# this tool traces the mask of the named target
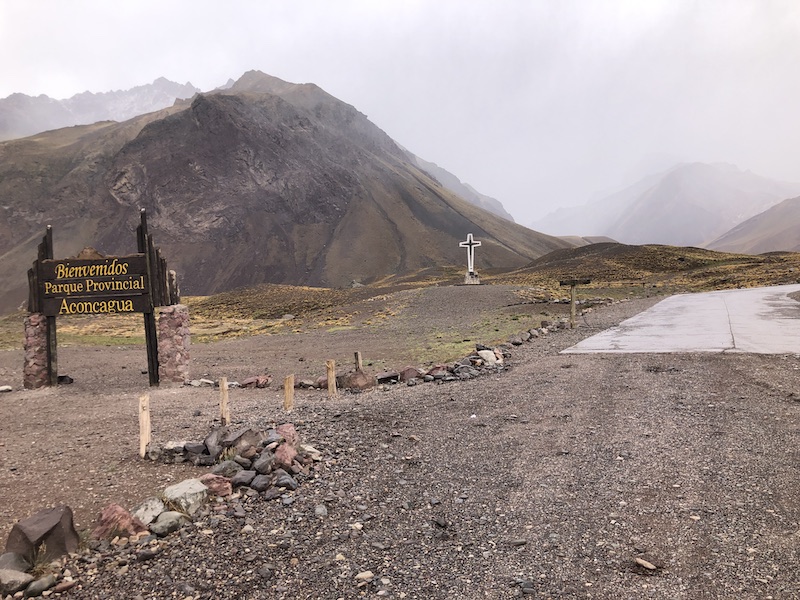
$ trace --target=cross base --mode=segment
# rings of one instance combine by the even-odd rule
[[[469,271],[465,274],[464,285],[480,285],[480,280],[478,274],[475,272],[469,272]]]

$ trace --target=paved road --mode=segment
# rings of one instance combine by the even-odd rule
[[[800,285],[780,286],[677,295],[665,299],[642,313],[563,351],[563,353],[627,353],[734,352],[769,354],[800,353],[800,303],[788,297],[790,293],[800,291]]]

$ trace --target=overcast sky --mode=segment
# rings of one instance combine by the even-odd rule
[[[499,199],[519,222],[528,225],[557,206],[578,205],[627,185],[648,173],[685,161],[727,162],[769,177],[800,182],[800,3],[796,0],[231,0],[82,1],[0,0],[0,99],[15,92],[64,98],[79,92],[125,89],[163,77],[209,90],[253,68],[296,83],[312,82],[352,105],[412,152],[453,172],[481,192]]]

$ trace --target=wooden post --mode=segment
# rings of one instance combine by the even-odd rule
[[[570,329],[574,329],[576,324],[576,285],[571,285],[570,288],[571,299],[570,304]]]
[[[151,425],[149,403],[150,398],[149,394],[145,394],[139,397],[139,413],[140,435],[139,453],[141,458],[145,458],[148,447],[151,441]]]
[[[230,424],[229,397],[227,377],[221,377],[219,381],[220,391],[220,418],[222,427]]]
[[[291,412],[293,408],[294,402],[294,386],[295,378],[294,374],[286,376],[284,383],[284,400],[283,407],[286,412]]]
[[[576,325],[576,289],[577,285],[586,285],[591,283],[591,279],[585,278],[587,279],[573,279],[560,281],[560,286],[564,287],[566,286],[570,286],[570,328],[574,329]]]
[[[327,360],[326,363],[327,380],[328,390],[328,398],[334,397],[338,395],[336,383],[335,364],[335,360]]]
[[[48,386],[58,386],[58,380],[57,340],[56,316],[46,316],[46,326],[48,373]],[[53,241],[53,232],[51,224],[46,226],[46,233],[43,240],[44,248],[44,258],[52,260],[54,258]]]
[[[354,354],[355,366],[356,369],[360,371],[363,370],[363,365],[361,352],[357,350]]]
[[[145,338],[147,351],[149,383],[151,387],[159,385],[159,367],[157,331],[153,305],[154,287],[151,252],[151,243],[148,232],[146,214],[146,209],[142,208],[140,212],[140,224],[137,228],[137,244],[139,253],[145,254],[147,262],[147,272],[148,288],[151,292],[149,312],[143,314],[145,330]]]

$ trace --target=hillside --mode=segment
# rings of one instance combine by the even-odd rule
[[[700,248],[659,245],[628,245],[616,243],[599,243],[573,248],[556,250],[533,261],[525,267],[490,278],[492,283],[523,285],[531,286],[535,297],[536,291],[558,297],[566,293],[559,285],[560,280],[576,278],[591,278],[592,284],[582,287],[588,294],[599,293],[608,296],[614,289],[632,296],[676,293],[796,283],[800,282],[800,253],[771,253],[757,256],[714,251]]]
[[[202,295],[260,283],[283,283],[337,287],[435,266],[464,264],[460,242],[469,231],[483,242],[476,259],[478,269],[517,267],[569,243],[531,231],[467,203],[416,167],[392,140],[353,107],[334,98],[313,84],[296,85],[256,72],[248,72],[229,89],[198,95],[192,100],[120,123],[106,123],[63,129],[0,144],[0,194],[4,219],[0,223],[0,278],[8,283],[0,293],[0,310],[16,307],[26,298],[26,273],[46,225],[53,224],[56,256],[67,257],[89,244],[108,255],[135,251],[134,229],[140,206],[148,209],[150,230],[172,268],[176,269],[185,294]]]
[[[178,99],[190,98],[200,91],[189,83],[179,84],[159,77],[151,84],[137,86],[128,90],[119,90],[99,93],[85,92],[60,100],[51,98],[45,95],[33,96],[17,93],[0,100],[0,141],[21,138],[45,131],[69,126],[91,124],[102,121],[124,121],[139,115],[169,107]]]
[[[745,221],[712,242],[707,246],[712,249],[727,252],[735,252],[753,254],[781,251],[790,251],[795,252],[800,250],[800,197],[785,200],[773,207]]]
[[[638,244],[658,243],[685,246],[703,246],[743,221],[800,192],[800,184],[780,182],[768,179],[726,164],[689,163],[679,165],[665,172],[645,178],[635,184],[601,200],[584,206],[556,211],[533,225],[537,229],[555,235],[604,235],[625,243]]]
[[[450,172],[435,164],[424,160],[406,151],[414,164],[437,180],[448,189],[467,201],[488,211],[498,215],[514,223],[514,217],[507,212],[501,202],[498,200],[480,193],[468,184],[463,182]]]

